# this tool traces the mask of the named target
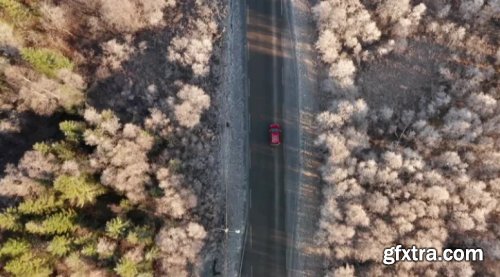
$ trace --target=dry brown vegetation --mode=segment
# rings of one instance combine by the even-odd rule
[[[322,131],[315,143],[326,153],[322,169],[324,199],[317,239],[328,261],[324,274],[328,276],[474,276],[496,276],[500,274],[500,109],[499,38],[500,2],[493,0],[432,1],[388,0],[367,1],[359,0],[325,0],[319,2],[313,9],[319,32],[317,50],[324,63],[326,76],[321,90],[332,102],[316,117]],[[423,262],[419,263],[401,262],[393,266],[382,265],[383,249],[399,244],[408,247],[461,248],[482,248],[485,252],[485,262],[435,263]]]
[[[213,252],[218,236],[210,230],[223,225],[221,192],[218,186],[214,160],[217,132],[214,96],[218,80],[216,67],[220,53],[221,24],[225,8],[222,1],[184,0],[96,0],[46,1],[0,0],[0,149],[5,155],[0,160],[0,196],[1,203],[0,224],[0,275],[37,276],[195,276]],[[31,127],[41,123],[49,128],[40,133]]]

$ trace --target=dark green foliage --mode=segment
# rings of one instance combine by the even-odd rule
[[[24,60],[30,64],[35,70],[48,76],[49,77],[55,77],[58,71],[62,69],[67,69],[72,70],[74,66],[72,62],[67,58],[61,54],[49,49],[22,48],[21,51],[21,55]]]
[[[153,186],[155,187],[151,187],[148,191],[150,196],[156,198],[160,198],[165,195],[163,189],[157,186]]]

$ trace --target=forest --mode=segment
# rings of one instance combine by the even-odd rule
[[[217,105],[214,101],[219,80],[218,71],[223,16],[226,11],[223,1],[195,0],[72,0],[66,1],[0,0],[0,163],[0,276],[193,276],[215,253],[222,235],[212,232],[217,227],[223,226],[222,206],[224,202],[217,175],[215,155],[218,145]]]
[[[500,276],[500,31],[500,1],[494,0],[422,0],[321,0],[312,7],[319,37],[315,46],[322,63],[322,95],[327,102],[316,116],[321,131],[316,140],[317,148],[324,153],[324,162],[321,169],[323,201],[316,240],[327,260],[323,270],[326,276]],[[480,248],[484,250],[485,262],[400,262],[391,267],[382,265],[383,249],[399,244],[408,248],[412,246],[455,249]]]

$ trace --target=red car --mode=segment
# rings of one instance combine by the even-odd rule
[[[270,141],[270,145],[280,145],[281,143],[281,131],[282,133],[281,127],[279,124],[275,123],[269,125],[269,131]]]

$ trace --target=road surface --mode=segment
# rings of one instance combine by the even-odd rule
[[[290,191],[291,182],[298,180],[297,160],[298,130],[297,90],[294,85],[293,69],[285,67],[293,67],[292,56],[289,40],[286,12],[287,0],[247,0],[247,17],[248,77],[250,124],[250,153],[248,221],[241,276],[271,277],[287,276],[290,271],[290,252],[294,245],[293,234],[293,201]],[[278,147],[270,147],[268,141],[268,125],[275,122],[282,125],[284,144]]]

